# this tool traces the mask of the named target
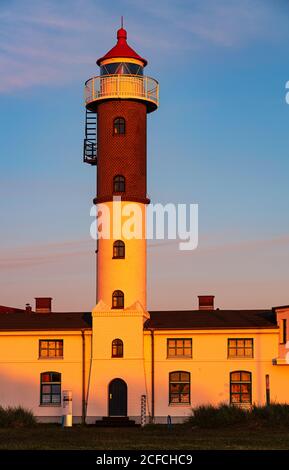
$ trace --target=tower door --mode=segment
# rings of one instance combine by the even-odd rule
[[[121,379],[115,379],[110,382],[109,387],[109,394],[108,398],[109,406],[109,416],[127,416],[127,384]]]

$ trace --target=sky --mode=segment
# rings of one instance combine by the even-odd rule
[[[90,210],[95,192],[95,174],[93,168],[82,163],[84,124],[83,86],[85,81],[98,73],[95,61],[114,45],[122,14],[128,34],[128,43],[149,62],[145,72],[160,82],[160,108],[148,117],[148,191],[152,202],[199,204],[199,245],[195,251],[179,251],[177,241],[148,242],[148,309],[197,309],[197,295],[215,294],[215,306],[221,308],[266,308],[289,303],[289,107],[285,100],[285,85],[289,78],[288,48],[289,32],[289,2],[285,0],[141,0],[0,0],[0,151],[0,304],[19,307],[39,296],[53,296],[54,309],[61,311],[91,311],[95,302],[95,248],[89,234],[91,221]]]

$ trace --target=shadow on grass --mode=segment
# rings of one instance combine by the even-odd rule
[[[234,449],[238,450],[255,449],[289,449],[289,430],[283,427],[252,429],[248,433],[248,428],[244,426],[229,428],[210,429],[192,428],[190,424],[180,425],[175,425],[170,429],[163,425],[148,425],[144,429],[138,428],[133,429],[117,428],[102,429],[91,426],[75,426],[71,428],[61,428],[60,426],[39,424],[36,428],[8,429],[0,429],[0,449],[35,449],[52,450],[56,449],[103,450],[197,450]]]

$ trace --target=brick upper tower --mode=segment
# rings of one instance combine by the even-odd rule
[[[143,231],[140,239],[125,239],[121,234],[116,238],[98,239],[97,260],[97,302],[101,301],[112,309],[121,309],[129,307],[138,301],[146,309],[146,251],[145,228],[145,208],[149,201],[147,196],[146,159],[146,115],[158,107],[158,82],[142,74],[147,61],[136,53],[127,43],[127,32],[122,28],[117,31],[117,44],[105,55],[96,61],[100,68],[100,75],[89,79],[85,85],[86,123],[86,134],[84,144],[84,161],[97,166],[97,193],[94,202],[98,205],[104,202],[113,216],[113,199],[118,195],[122,211],[128,203],[133,202],[138,205],[142,220]]]

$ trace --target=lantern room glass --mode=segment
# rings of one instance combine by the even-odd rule
[[[100,69],[100,73],[102,76],[105,75],[131,75],[129,74],[136,75],[143,75],[143,67],[140,65],[135,63],[125,62],[112,62],[114,63],[109,63],[101,66]]]

